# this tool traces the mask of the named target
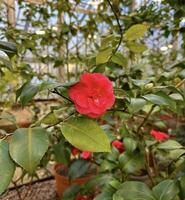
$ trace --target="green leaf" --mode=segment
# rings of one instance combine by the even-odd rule
[[[164,142],[159,144],[157,147],[159,149],[168,150],[179,149],[184,147],[181,145],[181,144],[174,140],[168,140]]]
[[[106,48],[108,49],[101,50],[96,57],[96,63],[97,65],[100,64],[106,63],[109,59],[112,53],[112,48]]]
[[[158,92],[154,94],[148,94],[142,97],[149,101],[153,103],[154,104],[161,106],[169,106],[173,111],[176,107],[176,104],[174,100],[173,100],[167,95],[163,92]]]
[[[114,180],[114,179],[112,174],[104,173],[98,173],[98,174],[92,177],[86,184],[85,189],[84,187],[85,191],[89,192],[92,188],[97,187],[102,188],[102,186],[106,185],[108,183],[113,180]]]
[[[40,85],[34,85],[29,82],[28,82],[26,83],[22,86],[22,87],[17,90],[16,95],[16,99],[20,98],[21,103],[24,107],[29,101],[31,101],[34,96],[38,93],[40,89]]]
[[[149,26],[145,24],[137,24],[132,26],[125,32],[124,37],[124,39],[128,41],[132,41],[140,38],[144,36],[144,35],[147,31],[149,28]]]
[[[101,193],[94,198],[94,200],[112,200],[112,197],[116,190],[112,186],[108,184],[105,188],[104,186],[102,193]]]
[[[58,86],[60,84],[55,83],[45,82],[43,82],[39,84],[35,84],[35,85],[30,82],[27,82],[23,84],[16,92],[16,101],[19,97],[20,99],[20,101],[24,107],[29,101],[31,101],[36,94],[41,91],[48,89],[52,89]]]
[[[91,163],[85,160],[79,159],[81,160],[76,160],[70,165],[68,173],[70,180],[73,180],[80,177],[84,176],[88,171],[90,164]]]
[[[144,183],[136,181],[127,181],[123,183],[114,195],[115,196],[120,196],[125,200],[160,200],[155,198],[153,193],[148,186]]]
[[[105,48],[111,45],[112,41],[116,40],[115,39],[115,37],[112,33],[111,35],[108,35],[102,38],[101,43],[101,48]]]
[[[143,87],[147,85],[149,83],[150,83],[151,80],[147,79],[145,80],[131,79],[134,85],[139,87]]]
[[[8,186],[14,174],[15,169],[15,165],[11,158],[10,159],[9,150],[9,146],[7,142],[3,140],[0,140],[0,194],[2,194]]]
[[[123,67],[126,67],[127,65],[127,59],[120,53],[118,52],[112,56],[111,61]]]
[[[185,176],[181,176],[183,177],[180,177],[178,181],[179,181],[179,186],[180,192],[179,197],[180,195],[181,199],[185,199],[185,189],[184,191],[185,185]]]
[[[62,199],[63,200],[74,200],[75,196],[76,197],[80,190],[80,185],[71,185],[71,186],[67,188],[64,192]]]
[[[0,65],[5,67],[10,70],[12,69],[12,65],[10,61],[11,60],[9,60],[5,58],[0,56]]]
[[[41,119],[40,123],[47,124],[47,125],[54,124],[58,122],[58,120],[54,113],[52,112],[49,113]]]
[[[127,46],[131,52],[132,51],[134,53],[141,53],[147,50],[147,46],[143,44],[131,42],[130,42],[126,44],[128,45]]]
[[[15,54],[17,53],[16,44],[14,43],[8,42],[0,41],[0,50],[4,52],[10,57],[11,57]]]
[[[157,200],[159,199],[160,200],[174,200],[174,199],[179,192],[179,190],[177,186],[174,182],[173,180],[166,180],[161,182],[153,188],[153,191],[155,195]]]
[[[134,153],[133,152],[137,147],[137,143],[134,139],[130,138],[126,137],[128,138],[124,138],[124,145],[126,152],[130,153]]]
[[[110,143],[108,138],[103,130],[92,120],[84,118],[72,118],[67,121],[63,122],[61,126],[62,133],[67,140],[74,146],[84,151],[99,152],[109,152],[110,150]]]
[[[129,112],[134,113],[136,113],[142,109],[146,103],[146,100],[145,100],[141,98],[131,98],[130,101],[130,105],[129,103],[128,108]]]
[[[100,169],[99,168],[100,172],[104,172],[111,171],[117,167],[115,163],[112,162],[107,160],[104,160],[101,162]]]
[[[138,153],[130,154],[126,152],[122,154],[121,154],[119,158],[119,161],[122,168],[125,173],[130,174],[137,172],[144,167],[144,155]]]
[[[14,133],[12,138],[10,142],[10,154],[14,161],[26,170],[29,174],[33,174],[35,169],[46,152],[48,148],[49,144],[48,137],[46,130],[38,127],[39,128],[23,128],[17,129]]]
[[[59,164],[60,163],[68,165],[70,160],[70,155],[71,153],[68,148],[67,149],[63,141],[60,141],[60,142],[54,145],[53,146],[53,150],[55,158],[55,162],[56,160]]]

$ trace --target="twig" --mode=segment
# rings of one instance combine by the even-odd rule
[[[57,125],[60,124],[60,123],[65,121],[73,115],[74,115],[75,112],[70,113],[66,118],[65,118],[61,120],[60,120],[54,124],[50,125],[49,125],[46,127],[44,128],[48,129],[49,128]]]
[[[155,180],[153,179],[153,175],[150,167],[150,163],[149,165],[150,161],[149,152],[147,148],[145,148],[145,157],[146,163],[145,164],[148,175],[148,176],[150,179],[153,187],[155,184]]]
[[[18,187],[16,182],[12,181],[12,182],[14,186],[15,191],[16,190],[19,200],[22,200],[21,194]]]
[[[152,107],[142,122],[139,126],[136,132],[139,133],[141,128],[144,126],[150,116],[153,111],[155,107],[155,105],[152,106]]]
[[[109,60],[111,59],[114,54],[115,56],[115,54],[118,50],[121,44],[123,37],[123,30],[119,20],[119,18],[113,6],[114,5],[112,5],[110,0],[107,0],[108,3],[111,8],[112,12],[113,12],[117,22],[119,29],[120,38],[117,46],[110,57]]]
[[[58,95],[67,100],[71,102],[72,104],[73,102],[73,101],[65,96],[63,95],[59,92],[58,91],[55,87],[53,90],[48,90],[51,92]]]

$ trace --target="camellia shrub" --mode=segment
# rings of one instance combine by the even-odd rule
[[[143,55],[147,48],[142,39],[152,29],[149,23],[141,23],[140,19],[134,18],[137,22],[129,24],[127,29],[123,30],[121,26],[120,36],[114,33],[108,34],[101,39],[101,45],[94,56],[94,53],[89,61],[88,69],[81,72],[76,81],[63,83],[57,82],[42,81],[36,85],[30,80],[21,85],[16,92],[16,99],[23,107],[30,103],[34,97],[44,91],[62,98],[59,105],[51,107],[50,112],[35,121],[27,128],[17,128],[12,134],[3,133],[0,142],[0,195],[6,190],[13,177],[16,166],[20,167],[31,176],[36,175],[36,170],[47,165],[50,159],[68,165],[71,160],[71,155],[97,165],[97,174],[86,184],[80,187],[74,186],[70,187],[64,195],[63,200],[67,199],[86,200],[84,199],[105,200],[132,200],[136,199],[151,200],[180,200],[185,198],[185,149],[182,135],[178,135],[180,129],[185,120],[184,114],[185,108],[184,82],[184,59],[166,66],[161,66],[160,60],[165,59],[156,52]],[[16,124],[16,119],[11,115],[1,115],[0,118],[8,120]],[[142,60],[147,59],[147,65],[136,62],[138,54],[143,54]],[[122,51],[121,46],[128,49],[127,53]],[[13,51],[7,44],[6,49]],[[73,174],[78,173],[78,167]],[[117,16],[113,10],[118,22]]]

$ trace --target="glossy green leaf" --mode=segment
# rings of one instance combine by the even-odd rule
[[[179,192],[179,190],[177,186],[174,182],[173,180],[166,180],[161,182],[153,188],[153,191],[155,195],[157,200],[174,200],[174,199]]]
[[[124,39],[130,41],[132,41],[140,38],[144,36],[144,35],[147,31],[149,28],[149,26],[145,24],[137,24],[132,26],[125,32],[124,37]]]
[[[127,59],[123,56],[124,55],[118,52],[112,56],[111,61],[123,67],[126,67],[127,65]]]
[[[167,150],[180,149],[184,147],[181,145],[181,144],[174,140],[168,140],[164,142],[159,144],[157,147],[159,149]]]
[[[108,62],[109,59],[112,53],[112,48],[108,48],[104,50],[101,50],[96,57],[96,64],[99,65],[97,64],[102,64]]]
[[[161,106],[168,106],[173,110],[176,108],[176,104],[174,100],[172,99],[167,95],[163,92],[158,92],[154,94],[148,94],[142,97],[149,101],[153,103],[154,104]]]
[[[138,112],[139,111],[143,108],[146,103],[146,100],[145,100],[141,98],[131,98],[130,101],[130,105],[129,103],[128,108],[129,112],[134,113]]]
[[[16,95],[16,99],[20,98],[21,103],[24,107],[29,101],[31,101],[34,96],[38,93],[40,89],[40,85],[34,85],[29,82],[27,83],[25,83],[22,87],[17,90]]]
[[[81,177],[88,173],[88,170],[90,166],[90,162],[89,162],[85,160],[81,159],[79,160],[80,159],[76,160],[71,164],[69,168],[68,175],[71,181],[72,180],[73,180],[77,178]]]
[[[77,184],[73,185],[72,185],[65,190],[63,195],[62,200],[74,200],[75,196],[76,197],[80,190],[80,185],[75,185]]]
[[[54,145],[53,146],[53,151],[55,158],[55,160],[56,162],[68,165],[70,161],[70,157],[71,153],[69,149],[66,147],[64,142],[62,141],[60,141],[60,142]]]
[[[0,140],[0,194],[1,194],[5,191],[9,184],[14,174],[15,169],[15,165],[11,158],[10,159],[8,143],[6,141]]]
[[[52,112],[49,113],[45,116],[42,118],[40,122],[44,124],[51,125],[49,124],[54,124],[58,122],[58,120],[54,113]]]
[[[114,195],[120,196],[125,200],[154,200],[158,200],[160,199],[156,199],[153,193],[148,186],[144,183],[136,181],[127,181],[123,183]]]
[[[17,53],[16,44],[11,42],[8,42],[0,41],[0,50],[4,52],[10,57],[11,57],[15,54]]]
[[[104,187],[102,192],[93,199],[96,200],[112,200],[113,197],[112,197],[116,190],[116,189],[112,187],[112,186],[108,184],[106,187]]]
[[[137,172],[144,167],[144,155],[137,153],[131,154],[126,152],[122,154],[121,154],[119,158],[120,165],[125,173],[130,174]]]
[[[12,69],[12,65],[10,61],[11,60],[9,60],[4,57],[0,56],[0,66],[5,67],[10,70]]]
[[[49,146],[48,135],[45,129],[41,128],[37,127],[39,128],[23,128],[17,129],[14,133],[12,138],[10,142],[10,154],[14,161],[19,165],[25,169],[29,174],[33,174],[40,161],[46,152]]]
[[[130,153],[134,153],[133,152],[137,147],[137,143],[134,139],[126,137],[125,139],[124,137],[124,145],[126,152]]]
[[[179,187],[180,191],[179,196],[182,198],[180,199],[185,199],[185,189],[184,191],[185,185],[185,176],[181,176],[183,177],[180,177],[178,181],[179,183]]]
[[[110,143],[108,138],[103,130],[92,120],[84,118],[72,118],[62,123],[61,126],[62,133],[67,140],[74,146],[84,151],[101,152],[109,152],[110,150]]]
[[[130,42],[126,44],[128,45],[127,46],[131,52],[132,51],[134,53],[141,53],[147,50],[147,46],[143,44],[131,42]]]

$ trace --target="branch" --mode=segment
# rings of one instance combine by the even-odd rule
[[[137,130],[137,133],[139,133],[141,128],[144,126],[150,116],[153,111],[155,107],[155,105],[152,106],[152,107],[142,122],[139,126]]]
[[[73,101],[65,96],[63,95],[59,92],[58,91],[55,87],[53,90],[49,90],[50,92],[56,94],[69,101],[72,103],[73,103]]]
[[[110,0],[107,0],[108,3],[111,8],[112,12],[113,12],[115,17],[120,31],[119,30],[120,38],[117,46],[110,57],[109,60],[111,59],[114,54],[115,56],[115,54],[118,50],[121,44],[123,37],[123,30],[119,20],[119,18],[116,11],[115,10],[113,6],[114,5],[112,5]]]

